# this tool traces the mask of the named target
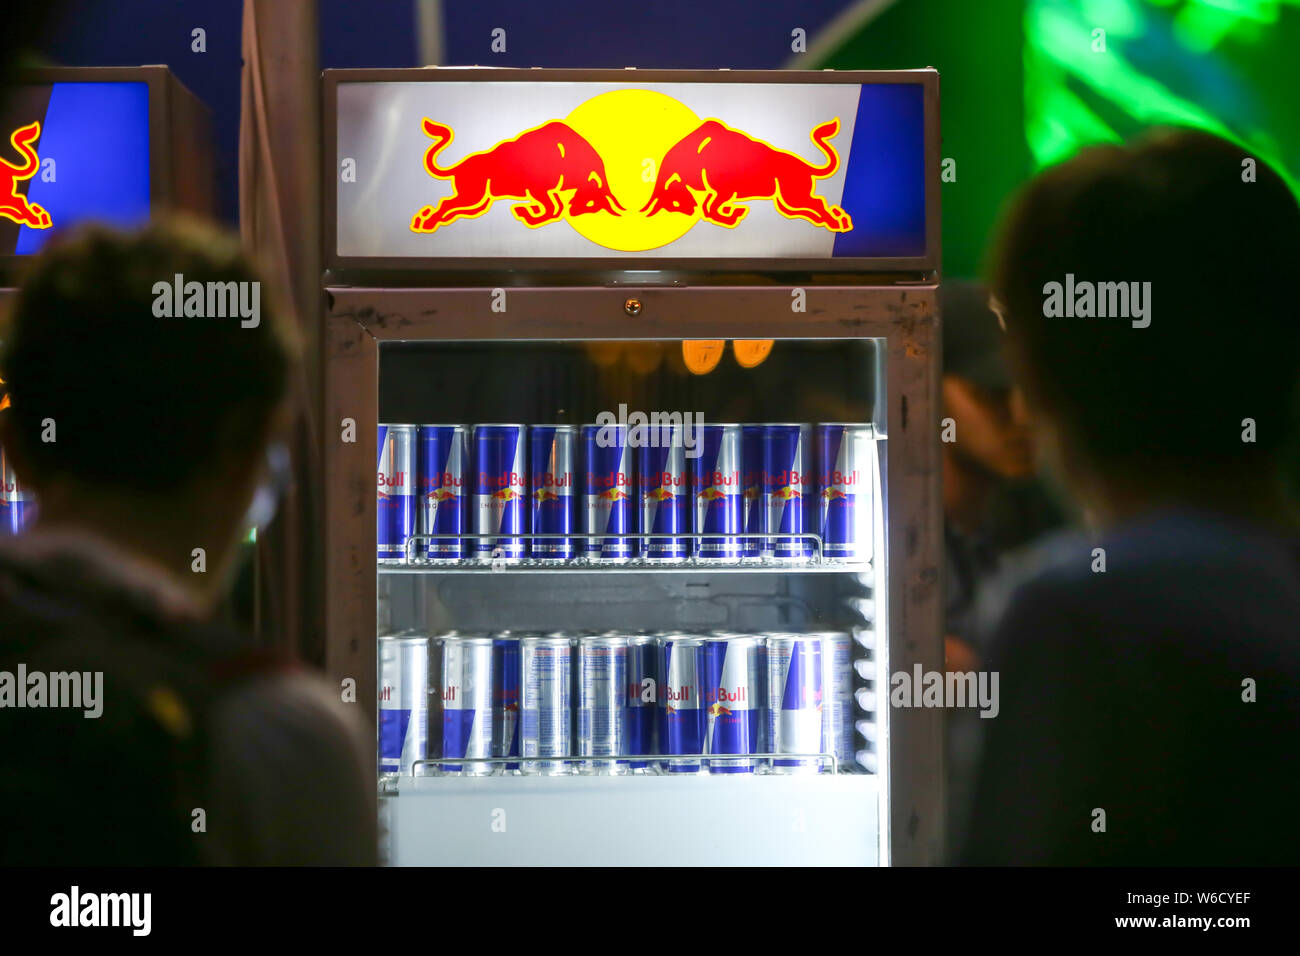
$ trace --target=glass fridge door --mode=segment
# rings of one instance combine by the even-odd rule
[[[887,710],[876,705],[887,671],[884,342],[878,338],[754,342],[610,341],[385,341],[379,347],[375,574],[379,774],[391,863],[665,863],[872,864],[888,861]]]

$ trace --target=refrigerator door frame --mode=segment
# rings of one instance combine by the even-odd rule
[[[791,286],[651,286],[515,288],[504,290],[506,311],[492,310],[502,289],[327,287],[324,383],[326,670],[344,688],[350,680],[366,719],[373,722],[376,702],[376,502],[372,476],[378,419],[379,347],[383,342],[699,339],[883,339],[889,449],[884,477],[888,560],[887,619],[889,674],[944,671],[940,569],[942,541],[940,467],[937,412],[941,369],[936,280],[911,285],[807,286],[807,312],[793,313]],[[877,747],[888,755],[879,775],[889,799],[881,802],[880,862],[901,865],[939,864],[944,852],[944,711],[940,708],[890,708],[885,702],[890,688],[877,683],[878,713],[885,716]],[[641,306],[632,316],[630,299]]]

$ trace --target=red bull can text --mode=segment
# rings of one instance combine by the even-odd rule
[[[574,544],[571,536],[574,532],[575,512],[574,500],[576,428],[566,425],[534,425],[529,428],[529,463],[531,526],[533,535],[560,535],[564,537],[533,537],[530,552],[534,559],[548,562],[566,561],[574,557]]]
[[[493,635],[493,739],[492,756],[497,757],[518,757],[520,753],[520,637],[509,632],[501,632]],[[504,770],[511,773],[518,772],[520,768],[518,761],[504,764]]]
[[[854,670],[851,658],[851,637],[847,632],[827,631],[810,634],[821,641],[824,670],[823,685],[823,737],[826,751],[834,753],[842,770],[852,766],[854,758]]]
[[[696,541],[696,555],[700,560],[713,561],[737,560],[742,556],[741,532],[743,523],[743,495],[741,469],[742,427],[736,424],[701,425],[700,432],[701,452],[692,469],[692,488],[694,500],[694,533],[709,536]]]
[[[677,535],[689,534],[690,524],[688,505],[690,491],[681,426],[666,426],[660,431],[658,447],[643,445],[637,448],[637,479],[641,530],[647,535],[642,540],[641,556],[648,562],[681,562],[689,557],[688,539]]]
[[[638,510],[634,501],[634,483],[632,450],[627,441],[628,427],[620,424],[601,425],[591,424],[582,426],[582,435],[585,471],[583,494],[583,532],[588,535],[599,534],[632,535],[637,531]],[[636,539],[589,537],[582,542],[586,560],[604,563],[627,562],[636,555]]]
[[[407,543],[416,528],[415,435],[417,426],[405,424],[381,424],[378,428],[377,555],[380,563],[398,563],[405,560]]]
[[[608,634],[597,636],[584,636],[577,639],[576,648],[578,683],[578,754],[588,757],[613,757],[625,752],[624,717],[627,686],[627,638]],[[626,761],[605,760],[586,760],[580,765],[584,773],[623,773],[628,769]]]
[[[625,752],[632,755],[657,753],[657,718],[659,689],[658,658],[659,642],[655,636],[641,634],[628,636],[626,705],[624,717]],[[629,769],[637,773],[649,772],[648,761],[629,761]]]
[[[767,637],[768,739],[773,753],[818,754],[824,752],[824,679],[823,644],[819,637],[801,634],[774,634]],[[791,759],[773,758],[773,773],[784,774],[818,772],[821,761],[813,759]]]
[[[872,554],[873,458],[875,454],[874,432],[871,425],[850,423],[825,423],[816,425],[817,465],[819,504],[818,532],[822,537],[824,558],[854,562],[870,560]]]
[[[422,636],[406,636],[390,635],[378,638],[378,770],[383,775],[410,774],[416,761],[426,759],[427,753],[429,675],[429,638]]]
[[[467,429],[464,425],[420,425],[418,431],[417,481],[418,493],[418,530],[421,535],[464,535],[467,529],[466,466],[468,456]],[[434,563],[459,561],[465,557],[464,539],[439,538],[425,541],[420,548],[420,556]]]
[[[749,754],[762,752],[762,697],[763,645],[761,639],[753,636],[727,634],[709,637],[702,643],[700,668],[701,702],[705,712],[704,754]],[[710,773],[753,773],[755,764],[753,759],[730,760],[713,759],[706,762]]]
[[[763,482],[766,470],[764,459],[765,444],[764,439],[765,425],[743,425],[742,430],[742,526],[749,535],[761,535],[766,533],[766,513],[762,503]],[[743,542],[743,555],[748,558],[759,558],[771,550],[770,542],[758,536],[747,536]]]
[[[493,756],[493,691],[494,685],[493,662],[493,640],[486,636],[459,635],[446,637],[442,643],[442,758],[488,758]],[[442,764],[443,772],[466,775],[487,775],[493,771],[490,763],[459,762]]]
[[[764,530],[769,534],[803,534],[807,529],[807,513],[813,488],[811,428],[804,424],[768,424],[763,426],[761,498]],[[776,560],[785,563],[804,562],[812,555],[813,545],[808,539],[781,537],[767,540],[767,549]]]
[[[573,672],[571,640],[564,635],[524,636],[520,641],[521,680],[521,726],[520,741],[523,773],[553,775],[572,773],[572,768],[568,760],[534,758],[566,758],[572,755],[572,723],[571,700]]]
[[[477,534],[474,558],[483,564],[498,561],[519,562],[526,554],[526,544],[522,537],[528,530],[526,455],[526,426],[519,424],[479,424],[473,430],[475,485],[472,512],[473,533]]]
[[[664,755],[699,755],[703,753],[704,713],[701,703],[700,670],[702,639],[680,634],[667,634],[661,639],[659,672],[664,680],[660,689],[660,745]],[[661,768],[667,773],[699,773],[701,763],[696,760],[666,760]]]

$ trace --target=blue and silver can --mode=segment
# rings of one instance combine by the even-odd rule
[[[855,701],[854,670],[851,659],[852,639],[848,632],[826,631],[809,635],[821,639],[824,670],[823,685],[823,715],[825,748],[836,756],[841,772],[850,769],[854,762],[854,705]]]
[[[493,745],[492,756],[497,757],[518,757],[520,753],[520,685],[521,681],[520,636],[506,630],[493,635]],[[519,771],[521,765],[516,761],[504,764],[504,771],[512,773]]]
[[[571,702],[573,674],[571,639],[565,635],[553,634],[544,636],[524,636],[520,641],[521,683],[521,723],[520,746],[522,758],[521,769],[524,774],[557,775],[571,773],[573,768],[567,759],[573,755]]]
[[[378,424],[377,547],[377,560],[382,563],[404,563],[408,540],[416,531],[415,424],[382,424]]]
[[[493,756],[493,675],[494,651],[492,638],[478,635],[447,636],[441,643],[442,673],[441,693],[443,721],[441,758],[489,758]],[[463,760],[456,763],[443,763],[441,769],[447,773],[465,775],[488,775],[493,769],[490,763]]]
[[[575,554],[572,536],[575,530],[575,469],[576,427],[567,425],[534,425],[529,427],[529,480],[532,535],[530,553],[534,559],[549,562],[560,562],[572,559]],[[538,535],[559,535],[563,537],[535,537]]]
[[[823,542],[823,556],[832,560],[854,562],[870,560],[872,555],[873,465],[872,460],[876,452],[873,427],[869,424],[851,423],[823,423],[816,426],[817,487],[820,499],[818,530]]]
[[[701,700],[705,715],[704,754],[744,754],[762,753],[763,642],[760,637],[728,633],[707,638],[701,647]],[[756,761],[751,758],[732,760],[707,760],[709,773],[753,773]]]
[[[709,536],[696,541],[696,558],[708,561],[734,561],[742,557],[743,549],[740,534],[743,529],[743,496],[741,468],[742,427],[738,424],[707,424],[700,427],[701,453],[692,466],[692,488],[694,503],[694,533]]]
[[[8,456],[0,446],[0,536],[15,534],[19,533],[30,518],[29,497],[19,483]]]
[[[473,532],[477,535],[473,558],[482,564],[502,561],[513,563],[522,560],[526,553],[526,541],[522,536],[528,532],[526,453],[527,427],[519,424],[480,424],[473,427],[475,482],[472,515]]]
[[[742,525],[747,534],[743,541],[743,555],[748,558],[758,558],[770,551],[770,542],[760,536],[766,533],[766,511],[763,505],[763,488],[766,469],[764,455],[766,449],[764,425],[742,425]]]
[[[381,636],[378,640],[378,768],[380,775],[410,774],[416,762],[427,758],[429,686],[429,639],[425,636],[401,634]]]
[[[638,497],[640,510],[640,529],[647,536],[642,539],[641,556],[647,561],[656,563],[685,561],[690,555],[688,538],[680,536],[690,534],[690,517],[689,513],[690,487],[681,425],[670,425],[653,431],[653,442],[639,446],[636,453]]]
[[[456,535],[456,538],[440,538],[424,541],[418,556],[435,563],[455,562],[465,558],[465,542],[463,536],[467,530],[466,466],[468,455],[468,431],[465,425],[420,425],[417,436],[418,532],[422,535]]]
[[[767,637],[768,741],[772,753],[805,754],[820,754],[824,752],[824,679],[823,646],[819,637],[805,634],[772,634]],[[776,774],[817,773],[821,761],[810,758],[773,758],[772,769]]]
[[[763,427],[763,475],[761,491],[764,526],[766,533],[800,535],[808,532],[807,511],[813,488],[811,428],[805,424],[768,424]],[[767,552],[783,563],[805,562],[812,554],[812,543],[807,539],[793,537],[767,538]]]
[[[624,723],[626,745],[625,752],[631,755],[656,753],[657,737],[659,684],[658,660],[659,642],[655,636],[646,634],[633,634],[628,636],[626,701]],[[650,772],[649,762],[632,760],[628,768],[637,773]]]
[[[604,563],[626,563],[637,554],[635,538],[596,537],[600,534],[633,535],[637,532],[638,512],[634,498],[633,452],[628,443],[628,427],[618,424],[582,426],[585,481],[583,488],[583,532],[591,537],[583,538],[583,553],[588,560]]]
[[[625,712],[627,681],[627,638],[616,634],[579,636],[576,643],[576,664],[578,679],[578,753],[585,757],[616,757],[625,751]],[[625,773],[628,769],[626,760],[584,760],[581,766],[583,773]]]
[[[663,636],[660,642],[660,673],[663,679],[660,697],[660,745],[664,755],[691,755],[693,760],[666,759],[661,768],[668,773],[700,773],[701,767],[698,757],[703,753],[704,737],[704,712],[701,705],[700,662],[703,640],[690,635],[671,633]]]

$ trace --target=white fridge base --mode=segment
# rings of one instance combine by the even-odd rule
[[[786,776],[740,774],[689,776],[521,776],[404,778],[401,793],[381,798],[390,864],[400,866],[519,865],[672,866],[739,865],[876,865],[878,861],[878,778],[869,774]]]

